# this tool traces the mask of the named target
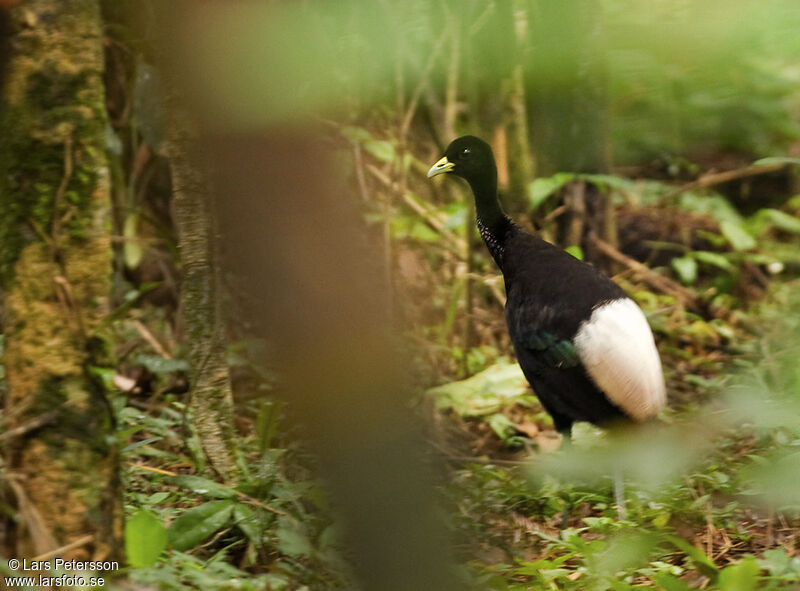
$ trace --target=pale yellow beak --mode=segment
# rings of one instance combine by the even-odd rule
[[[438,161],[431,167],[427,173],[427,177],[429,178],[445,173],[450,172],[454,168],[454,164],[448,161],[447,157],[443,157]]]

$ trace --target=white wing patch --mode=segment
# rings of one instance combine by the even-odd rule
[[[607,303],[595,309],[589,319],[581,324],[574,340],[579,355],[591,378],[609,399],[633,419],[643,421],[656,415],[666,402],[665,386],[660,359],[651,330],[643,313],[632,299],[622,298]]]

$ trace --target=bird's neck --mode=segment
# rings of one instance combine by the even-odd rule
[[[495,261],[502,267],[502,258],[506,233],[512,223],[503,211],[499,203],[497,192],[497,182],[496,173],[487,178],[471,181],[470,185],[475,198],[477,224],[482,237]]]
[[[477,218],[482,225],[490,231],[503,228],[509,220],[502,210],[498,199],[496,173],[487,178],[470,181],[470,185],[475,198],[476,212]]]

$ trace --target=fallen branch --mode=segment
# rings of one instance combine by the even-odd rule
[[[708,312],[694,293],[671,279],[657,273],[638,261],[624,254],[608,243],[592,235],[589,239],[593,246],[604,255],[630,269],[636,275],[652,287],[660,292],[674,297],[683,303],[685,307],[697,313],[703,314]],[[726,314],[711,312],[715,316],[723,317],[728,315]]]
[[[734,180],[773,172],[782,169],[789,164],[782,162],[769,164],[752,165],[742,168],[723,172],[706,174],[691,182],[684,184],[666,195],[664,199],[669,200],[689,191],[701,188],[708,188]]]

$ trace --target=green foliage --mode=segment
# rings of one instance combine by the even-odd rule
[[[686,285],[694,284],[697,279],[698,273],[698,263],[696,258],[690,255],[673,258],[670,263],[673,269],[677,274],[682,283]]]
[[[181,433],[184,407],[173,402],[174,409],[165,406],[157,416],[129,407],[121,408],[119,415],[123,428],[119,438],[128,442],[122,454],[130,462],[158,463],[167,474],[137,468],[126,475],[126,507],[130,515],[126,525],[126,542],[135,581],[168,589],[206,588],[211,589],[291,589],[301,580],[319,590],[341,588],[349,576],[339,553],[338,537],[323,494],[305,467],[310,460],[296,449],[276,447],[285,441],[284,429],[280,424],[282,404],[264,404],[255,416],[258,433],[245,441],[244,451],[249,455],[243,470],[244,479],[234,488],[197,473],[169,475],[171,466],[193,466],[193,460],[185,454]],[[270,564],[269,574],[254,574],[251,569]],[[296,475],[289,479],[288,470]]]
[[[541,177],[534,180],[528,187],[528,207],[530,211],[537,211],[545,204],[550,197],[556,195],[564,186],[573,181],[578,180],[586,182],[596,186],[603,192],[608,193],[615,191],[631,191],[635,183],[627,178],[615,175],[599,174],[584,174],[561,172],[549,177]]]
[[[495,413],[503,406],[517,399],[523,399],[528,394],[527,383],[517,363],[500,362],[477,374],[467,379],[442,385],[429,389],[427,394],[432,396],[438,409],[452,409],[460,415],[465,417],[489,415]]]
[[[161,520],[148,510],[138,510],[126,520],[125,529],[125,549],[127,559],[130,565],[136,568],[144,568],[153,566],[159,559],[167,546],[167,531]]]
[[[170,544],[177,550],[185,551],[195,546],[228,524],[233,512],[235,501],[223,500],[209,501],[185,511],[171,525],[168,530]]]

